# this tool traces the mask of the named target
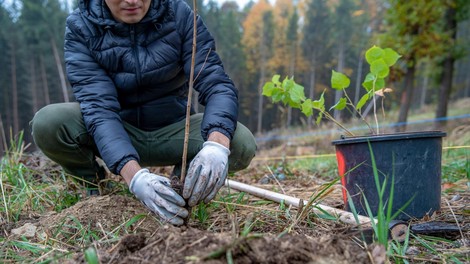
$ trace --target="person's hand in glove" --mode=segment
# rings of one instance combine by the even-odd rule
[[[230,153],[230,150],[221,144],[211,141],[206,141],[203,145],[203,147],[195,157],[190,164],[187,175],[185,179],[183,190],[183,198],[188,199],[188,205],[192,207],[198,204],[202,201],[206,203],[210,202],[216,195],[219,190],[224,184],[228,170],[228,157]]]
[[[185,200],[171,188],[170,180],[165,177],[150,173],[148,169],[141,169],[135,174],[130,183],[129,188],[132,193],[149,209],[156,214],[163,220],[178,226],[184,223],[183,219],[189,216],[188,211],[184,208],[185,204]]]

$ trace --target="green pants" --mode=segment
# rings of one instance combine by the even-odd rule
[[[32,133],[35,144],[47,157],[61,165],[67,173],[89,180],[95,179],[99,168],[95,158],[100,156],[93,139],[86,129],[78,103],[60,103],[46,106],[38,111],[31,122]],[[144,131],[124,122],[124,127],[140,157],[140,166],[163,166],[180,165],[182,160],[185,129],[185,120],[181,121],[154,131]],[[233,172],[246,168],[256,153],[256,144],[253,135],[244,125],[238,123],[230,148],[231,153],[229,157],[229,171]],[[192,159],[202,147],[203,141],[200,130],[203,114],[195,114],[190,117],[190,130],[188,146],[188,160]]]

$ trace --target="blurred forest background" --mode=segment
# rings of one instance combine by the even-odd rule
[[[368,69],[363,60],[365,50],[374,45],[393,48],[402,55],[402,59],[391,75],[391,85],[395,91],[385,100],[385,108],[398,111],[397,123],[406,123],[410,109],[427,107],[433,110],[437,128],[444,123],[448,112],[448,104],[454,100],[470,96],[470,0],[299,0],[251,1],[245,6],[239,6],[236,1],[227,1],[221,4],[211,0],[198,0],[198,11],[216,40],[217,48],[226,69],[238,88],[240,97],[240,121],[245,124],[257,135],[281,128],[297,127],[314,128],[312,121],[304,117],[300,111],[273,105],[269,99],[261,95],[262,86],[275,74],[295,77],[295,81],[303,85],[308,96],[315,97],[329,87],[331,70],[345,72],[351,79],[350,95],[355,102],[363,95],[361,84]],[[64,70],[63,45],[65,18],[76,7],[76,1],[56,0],[0,0],[0,51],[0,131],[1,135],[0,154],[5,151],[8,137],[24,131],[26,142],[31,142],[29,123],[36,111],[47,104],[74,101]],[[326,96],[332,106],[340,94]],[[346,114],[335,113],[336,117],[345,120],[349,118]],[[193,0],[186,0],[191,6]],[[329,88],[326,93],[334,93]]]

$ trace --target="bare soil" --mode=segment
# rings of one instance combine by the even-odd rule
[[[126,234],[125,230],[120,230],[121,237],[116,243],[96,243],[101,263],[227,263],[226,255],[229,251],[233,259],[238,263],[369,263],[366,252],[345,235],[336,233],[326,234],[316,234],[307,230],[305,234],[299,233],[281,235],[277,234],[266,234],[258,235],[251,233],[247,236],[241,237],[231,232],[215,232],[202,229],[196,223],[192,223],[188,226],[176,227],[169,225],[161,225],[150,214],[141,221],[129,227],[133,234]],[[60,213],[46,216],[40,219],[36,224],[46,233],[52,234],[59,231],[74,234],[78,233],[84,225],[95,231],[116,229],[116,225],[124,223],[134,215],[143,214],[147,215],[146,209],[133,198],[120,195],[106,195],[108,196],[92,197],[78,203]],[[68,263],[86,263],[83,252],[77,252]],[[76,221],[81,223],[78,227]]]

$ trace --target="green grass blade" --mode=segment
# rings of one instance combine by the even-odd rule
[[[99,264],[99,258],[96,250],[95,247],[90,247],[86,249],[84,253],[85,257],[85,261],[89,264]]]

